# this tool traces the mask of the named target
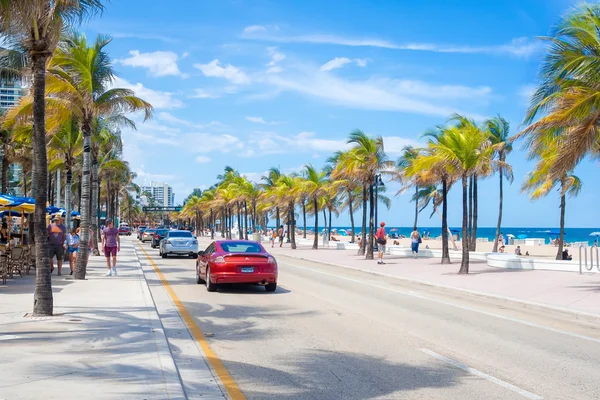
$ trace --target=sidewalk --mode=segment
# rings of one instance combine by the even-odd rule
[[[90,257],[87,281],[73,281],[68,275],[60,277],[53,273],[54,317],[35,318],[25,314],[32,311],[34,276],[16,277],[0,288],[0,357],[2,368],[0,383],[0,399],[125,399],[146,400],[185,399],[185,394],[149,289],[130,241],[123,241],[123,247],[119,255],[118,277],[106,277],[105,257]],[[62,269],[68,274],[68,265]]]
[[[267,250],[276,256],[280,254],[297,258],[341,266],[437,286],[447,287],[513,300],[564,309],[577,313],[590,313],[600,316],[600,276],[596,274],[582,274],[568,272],[533,270],[513,270],[493,268],[489,267],[482,261],[471,260],[469,275],[458,275],[460,260],[453,259],[451,265],[441,265],[438,258],[430,258],[414,259],[388,255],[384,257],[385,265],[378,265],[375,260],[365,260],[363,256],[357,256],[355,250],[339,250],[324,248],[313,250],[309,245],[298,245],[297,250],[291,250],[288,243],[282,249],[277,246],[271,248],[269,243],[263,243]]]

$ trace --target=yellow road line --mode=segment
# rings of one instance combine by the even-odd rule
[[[245,396],[227,370],[219,357],[213,352],[208,343],[204,334],[193,318],[173,290],[164,276],[160,269],[140,244],[141,250],[146,256],[160,280],[163,286],[169,294],[174,303],[177,308],[180,315],[186,324],[188,329],[194,338],[200,345],[208,359],[209,363],[226,389],[231,400],[246,400]]]

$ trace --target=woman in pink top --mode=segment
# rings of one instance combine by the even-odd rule
[[[118,233],[118,229],[113,227],[112,219],[106,219],[106,227],[102,232],[102,246],[106,260],[108,271],[106,275],[107,276],[117,275],[116,265],[117,259],[117,254],[120,250],[120,239]],[[112,268],[110,259],[112,255]]]

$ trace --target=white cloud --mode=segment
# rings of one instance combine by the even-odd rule
[[[492,90],[488,87],[470,87],[458,85],[436,85],[418,81],[386,79],[348,80],[340,78],[331,74],[309,69],[302,69],[293,74],[279,75],[265,75],[256,79],[262,82],[275,87],[279,90],[295,92],[331,103],[353,108],[392,111],[400,111],[419,114],[441,116],[446,117],[454,112],[461,112],[479,119],[484,117],[472,113],[468,113],[462,110],[465,104],[485,104],[491,96]]]
[[[201,88],[198,88],[194,90],[194,94],[188,97],[193,98],[200,98],[209,99],[219,98],[220,96],[216,94],[212,93],[209,92]]]
[[[270,73],[275,74],[283,72],[283,68],[278,66],[274,66],[267,69],[267,73]]]
[[[209,157],[205,156],[198,156],[194,159],[196,163],[208,163],[212,161],[213,160]]]
[[[198,153],[209,153],[217,151],[223,153],[239,152],[245,148],[245,146],[241,139],[235,136],[227,134],[213,134],[198,132],[193,132],[181,135],[181,142],[184,147]]]
[[[194,64],[194,66],[202,72],[205,76],[212,77],[217,77],[226,79],[230,81],[235,84],[246,84],[250,83],[250,80],[246,74],[238,68],[230,64],[223,66],[220,65],[220,61],[218,59],[214,59],[214,60],[207,64]]]
[[[263,118],[259,117],[253,117],[249,116],[251,117],[246,117],[246,121],[247,120],[254,123],[266,124],[266,122]]]
[[[386,153],[392,155],[397,155],[401,154],[405,146],[412,146],[416,148],[423,146],[420,143],[412,139],[398,136],[383,136],[384,145]]]
[[[133,90],[137,96],[150,103],[156,109],[168,109],[181,108],[184,104],[179,99],[175,98],[173,93],[158,91],[147,88],[142,83],[137,83],[133,84],[124,79],[116,76],[112,83],[112,87],[117,88],[123,88]]]
[[[337,57],[322,65],[320,68],[321,71],[329,71],[334,69],[341,68],[345,65],[350,63],[354,63],[360,67],[365,67],[369,61],[366,59],[354,59],[352,60],[348,58],[344,57]]]
[[[212,128],[221,128],[225,125],[217,121],[213,121],[209,123],[205,124],[200,124],[176,117],[168,112],[160,112],[158,115],[158,119],[162,121],[178,124],[197,129]],[[175,128],[177,132],[181,131],[177,128]]]
[[[266,27],[265,27],[261,25],[251,25],[253,26],[249,26],[244,29],[244,33],[249,33],[262,32],[266,31]]]
[[[341,68],[345,65],[352,62],[349,58],[341,57],[337,57],[322,65],[320,68],[321,71],[329,71],[334,69]]]
[[[115,60],[119,63],[126,66],[136,67],[140,67],[148,69],[150,75],[156,77],[173,75],[178,76],[182,75],[177,64],[178,56],[176,53],[168,51],[158,51],[150,53],[141,53],[137,50],[133,50],[128,53],[132,56],[125,59]]]
[[[335,35],[321,34],[291,35],[287,36],[268,33],[266,27],[261,27],[265,29],[245,31],[242,35],[242,38],[253,40],[277,43],[295,43],[324,44],[357,47],[373,47],[400,50],[423,51],[446,53],[456,53],[491,54],[495,55],[502,54],[506,54],[519,57],[526,57],[542,49],[543,45],[541,41],[534,39],[523,37],[512,39],[508,44],[496,45],[478,46],[443,44],[423,43],[408,43],[400,44],[385,40],[373,38],[347,38]]]
[[[318,138],[314,132],[302,132],[296,135],[286,136],[277,136],[281,141],[287,144],[289,149],[302,149],[307,151],[311,150],[331,152],[350,148],[345,139],[334,140],[332,139],[324,139]]]
[[[277,50],[277,47],[268,47],[267,49],[269,54],[271,58],[271,61],[266,65],[270,66],[274,66],[281,61],[282,61],[286,58],[285,54],[282,53]]]

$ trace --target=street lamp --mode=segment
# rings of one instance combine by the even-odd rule
[[[381,174],[377,174],[376,176],[375,174],[375,181],[374,185],[375,189],[375,229],[379,228],[378,227],[378,190],[379,186],[384,187],[385,187],[385,185],[381,177]]]

